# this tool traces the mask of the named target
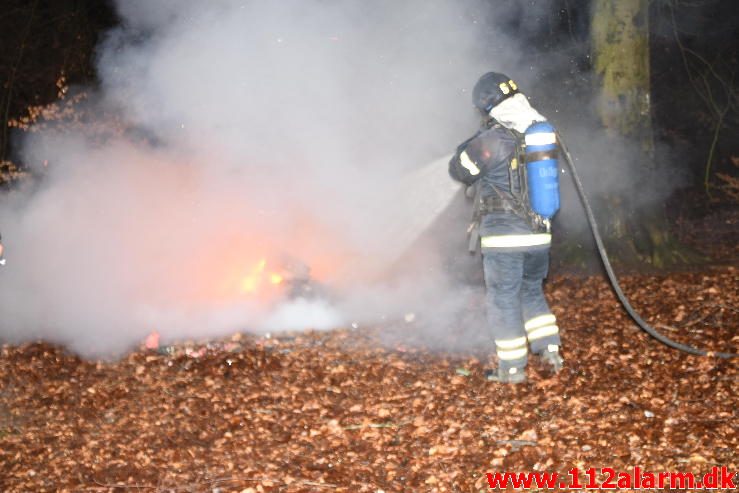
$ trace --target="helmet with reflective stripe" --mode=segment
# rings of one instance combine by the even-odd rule
[[[515,82],[510,78],[504,74],[493,72],[489,72],[480,77],[475,85],[472,93],[473,103],[480,111],[486,114],[494,107],[504,100],[518,93],[518,88]]]

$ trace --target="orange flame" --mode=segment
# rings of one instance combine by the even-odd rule
[[[244,277],[241,282],[241,288],[243,293],[248,294],[254,294],[258,292],[265,281],[272,285],[278,285],[282,283],[284,279],[282,275],[276,272],[272,272],[265,274],[267,263],[266,259],[262,258],[249,274]]]

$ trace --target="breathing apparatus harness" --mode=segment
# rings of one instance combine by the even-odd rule
[[[479,181],[472,185],[467,196],[474,196],[473,212],[468,232],[468,245],[470,253],[477,253],[479,249],[479,226],[484,215],[494,213],[509,212],[524,220],[535,233],[551,233],[550,219],[559,208],[559,198],[556,144],[543,151],[527,152],[526,135],[502,125],[493,118],[488,118],[479,132],[459,147],[461,148],[485,131],[494,128],[507,132],[516,142],[515,150],[508,160],[508,193],[504,193],[496,187],[491,187],[495,195],[482,196]],[[533,173],[529,166],[545,163],[547,173]],[[544,130],[554,135],[554,130],[549,124],[545,124]],[[538,175],[546,175],[547,182],[543,183]],[[528,128],[537,130],[535,124]],[[531,184],[529,177],[534,178]],[[542,189],[548,187],[547,191]]]

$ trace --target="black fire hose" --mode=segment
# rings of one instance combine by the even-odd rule
[[[735,353],[707,351],[674,341],[659,332],[642,319],[629,302],[621,288],[608,258],[594,214],[586,197],[582,183],[577,173],[571,156],[559,134],[558,137],[560,146],[572,175],[573,181],[585,210],[588,222],[597,246],[598,252],[611,284],[619,300],[632,319],[648,334],[662,343],[672,348],[691,354],[701,356],[710,356],[722,358],[728,358],[739,357],[739,354]]]

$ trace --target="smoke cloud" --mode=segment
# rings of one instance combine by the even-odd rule
[[[12,342],[40,338],[61,343],[88,357],[120,354],[155,329],[168,341],[189,337],[211,337],[241,329],[285,329],[330,327],[423,304],[450,286],[438,268],[422,279],[391,284],[382,281],[403,254],[386,226],[397,213],[398,182],[425,163],[448,153],[477,126],[468,93],[478,76],[491,68],[513,72],[517,58],[514,41],[490,28],[487,2],[359,0],[337,2],[306,0],[280,2],[168,0],[121,0],[116,4],[122,22],[99,45],[97,63],[100,84],[85,111],[94,118],[72,128],[48,129],[26,136],[20,157],[28,164],[48,163],[38,184],[1,197],[0,220],[9,264],[0,271],[0,338]],[[275,308],[247,292],[248,277],[258,274],[262,292],[276,288],[263,279],[273,267],[294,261],[310,267],[313,276],[339,293],[338,308],[319,303],[292,302]]]

